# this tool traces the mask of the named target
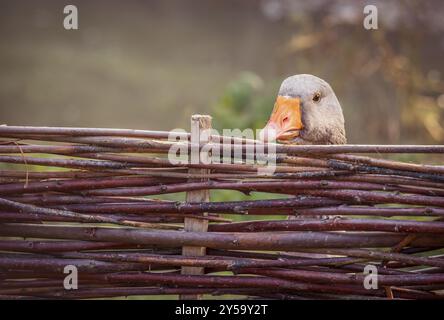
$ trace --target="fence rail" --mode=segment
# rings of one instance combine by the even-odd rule
[[[215,149],[223,151],[229,146],[239,146],[242,154],[227,153],[231,163],[171,163],[166,156],[172,146],[181,146],[190,151],[195,146],[189,133],[180,133],[181,141],[168,141],[169,132],[144,130],[0,126],[0,298],[87,298],[141,295],[178,295],[182,298],[225,295],[282,299],[394,299],[442,299],[444,295],[444,184],[443,145],[411,146],[371,145],[313,146],[272,145],[277,161],[274,173],[258,174],[258,170],[267,164],[245,162],[252,140],[211,135],[209,142]],[[210,201],[204,196],[210,190],[229,190],[247,195],[244,201]],[[63,287],[67,265],[77,266],[79,276],[78,289],[68,290]],[[393,160],[397,154],[422,154],[431,164]],[[372,265],[378,273],[376,289],[368,289],[363,284],[369,279],[363,268]],[[184,193],[187,200],[176,201],[155,198],[160,195]],[[256,192],[266,193],[268,199],[250,200],[247,196]],[[255,154],[254,159],[268,160],[268,155]]]

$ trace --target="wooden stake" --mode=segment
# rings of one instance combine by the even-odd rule
[[[209,131],[211,128],[211,117],[206,115],[193,115],[191,119],[191,141],[192,145],[190,158],[192,163],[207,162],[211,155],[207,152],[200,153],[199,146],[198,144],[207,143],[209,140]],[[184,228],[186,231],[199,232],[207,232],[208,228],[208,221],[203,219],[185,218],[184,223]],[[210,199],[209,190],[200,190],[196,191],[188,191],[186,195],[186,202],[208,202]],[[182,252],[183,256],[204,256],[206,253],[206,248],[204,247],[184,246]],[[199,275],[204,274],[204,267],[188,267],[184,266],[182,269],[182,274],[191,275]],[[179,299],[192,300],[200,299],[202,295],[193,294],[181,295]],[[196,174],[206,174],[210,173],[208,169],[189,169],[189,173]],[[190,179],[189,182],[204,181],[209,179]],[[204,212],[202,215],[206,216],[208,214]],[[208,130],[206,135],[204,130]]]

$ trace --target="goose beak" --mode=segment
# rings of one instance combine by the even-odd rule
[[[266,142],[271,141],[288,142],[299,135],[303,128],[300,98],[295,98],[282,96],[278,96],[272,113],[266,126],[260,131],[260,140]]]

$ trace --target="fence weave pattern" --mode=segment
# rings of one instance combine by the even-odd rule
[[[258,164],[246,163],[233,155],[232,164],[173,164],[165,157],[171,146],[182,142],[167,142],[168,132],[146,130],[0,126],[0,298],[88,298],[142,295],[178,295],[185,297],[230,295],[281,299],[398,299],[439,299],[444,297],[444,185],[443,146],[379,146],[357,145],[331,146],[302,146],[276,145],[278,166],[272,175],[257,175]],[[197,192],[207,190],[233,190],[247,195],[257,192],[267,193],[267,200],[228,201],[224,202],[159,200],[158,195]],[[63,288],[64,269],[69,264],[78,268],[79,280],[77,291]],[[388,160],[398,154],[428,154],[437,164],[426,164]],[[371,263],[378,272],[378,289],[366,289],[364,268]],[[194,231],[185,227],[188,219],[205,222],[207,231]],[[183,247],[207,248],[199,255],[183,254]],[[211,143],[223,149],[221,136],[212,136]],[[250,217],[248,221],[231,221],[238,216]],[[232,144],[247,144],[252,142],[233,139]],[[201,274],[182,271],[201,270]],[[191,136],[183,132],[184,140]]]

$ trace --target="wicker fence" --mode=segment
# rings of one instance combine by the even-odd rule
[[[273,174],[258,174],[258,168],[265,165],[243,161],[251,140],[231,139],[231,146],[241,145],[241,157],[231,153],[231,163],[188,163],[172,164],[165,156],[173,145],[184,145],[189,151],[195,146],[186,132],[180,135],[186,142],[167,141],[168,132],[114,129],[28,127],[0,126],[0,298],[88,298],[142,295],[179,295],[183,300],[228,295],[283,299],[394,299],[438,299],[444,297],[444,221],[444,166],[438,163],[443,161],[444,146],[378,146],[372,145],[314,146],[275,145],[277,164]],[[209,190],[233,190],[248,195],[253,192],[267,192],[267,200],[211,202]],[[437,164],[432,165],[388,160],[392,154],[425,154]],[[76,266],[79,286],[66,288],[67,266]],[[191,129],[210,127],[208,116],[194,116]],[[185,201],[159,200],[158,195],[186,192]],[[213,147],[223,149],[222,137],[214,135],[208,138]],[[365,269],[371,265],[378,278],[370,278]],[[249,221],[231,221],[238,216],[249,216]],[[377,287],[367,288],[364,284],[370,279]]]

